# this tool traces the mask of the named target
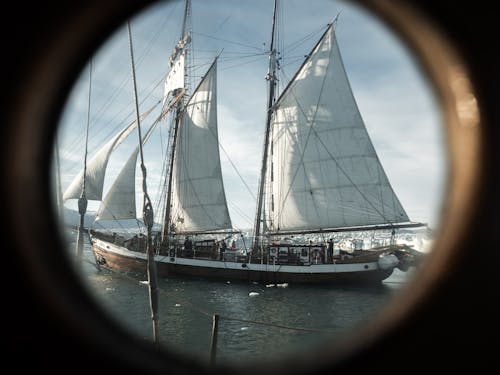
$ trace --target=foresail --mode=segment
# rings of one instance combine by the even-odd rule
[[[131,155],[99,207],[96,216],[96,220],[109,220],[134,219],[137,217],[136,212],[136,201],[135,176],[138,153],[138,147]]]
[[[96,220],[114,220],[137,219],[136,206],[136,174],[137,160],[140,149],[136,147],[107,193],[99,207],[96,216]],[[145,144],[160,121],[156,120],[143,138],[143,144]]]
[[[293,231],[373,225],[410,221],[406,213],[392,189],[365,127],[354,98],[344,69],[332,26],[331,25],[310,56],[275,105],[272,123],[272,172],[267,191],[266,218],[269,231]]]
[[[91,159],[87,166],[85,180],[86,199],[91,200],[102,200],[104,181],[106,169],[110,155],[118,145],[126,139],[135,128],[138,122],[134,121],[108,142],[99,150],[95,157]],[[83,183],[83,177],[84,171],[82,170],[75,178],[66,190],[63,196],[63,201],[70,199],[77,199],[81,196]],[[155,105],[141,116],[141,120],[147,116],[156,106]]]
[[[195,91],[186,105],[178,131],[176,150],[173,170],[171,223],[177,233],[186,232],[197,232],[232,228],[228,211],[221,171],[217,125],[216,74],[216,62],[214,62]]]
[[[136,121],[130,125],[114,138],[109,141],[96,155],[88,164],[85,177],[86,181],[86,197],[90,200],[101,200],[102,198],[105,173],[107,165],[110,155],[117,145],[125,139],[136,126]],[[81,196],[83,183],[83,169],[73,181],[64,193],[63,198],[64,201],[71,199],[77,199]]]

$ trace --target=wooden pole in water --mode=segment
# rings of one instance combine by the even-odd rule
[[[210,360],[209,364],[212,366],[215,365],[216,361],[217,344],[218,328],[219,315],[218,314],[214,314],[213,316],[212,333],[210,349]]]
[[[159,345],[158,329],[158,297],[156,264],[154,258],[154,251],[152,243],[152,229],[154,218],[154,214],[150,198],[147,191],[146,177],[147,173],[144,161],[142,146],[142,139],[140,123],[139,107],[138,103],[135,71],[133,49],[130,22],[127,23],[128,31],[130,52],[132,72],[132,77],[134,93],[136,114],[137,128],[138,132],[141,167],[143,178],[142,185],[144,198],[143,207],[143,220],[147,229],[147,245],[146,249],[147,255],[147,269],[149,292],[149,298],[153,331],[154,344]]]
[[[78,207],[80,218],[79,222],[77,238],[76,253],[76,261],[78,266],[80,266],[82,262],[83,255],[84,229],[84,221],[87,205],[87,201],[84,190],[81,196],[78,200]]]
[[[86,196],[86,185],[87,165],[88,143],[90,116],[91,93],[92,91],[92,60],[89,66],[89,79],[88,102],[87,114],[86,133],[85,146],[84,165],[82,186],[82,190],[80,198],[78,200],[78,209],[80,217],[79,225],[78,230],[76,250],[76,257],[77,265],[80,266],[82,261],[83,254],[84,230],[84,221],[88,203]]]

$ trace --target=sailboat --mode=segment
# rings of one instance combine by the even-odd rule
[[[155,250],[154,260],[159,277],[182,276],[250,281],[262,283],[329,283],[352,282],[377,283],[389,277],[396,268],[406,271],[417,259],[418,251],[394,242],[369,249],[357,243],[351,251],[340,250],[336,234],[386,230],[394,237],[396,229],[416,227],[424,224],[411,222],[390,184],[364,125],[348,80],[335,35],[335,21],[330,23],[281,94],[277,95],[279,60],[275,45],[277,0],[274,4],[268,71],[266,77],[269,84],[263,152],[251,249],[238,249],[226,246],[226,240],[238,232],[232,228],[222,177],[217,126],[217,57],[212,63],[192,93],[188,93],[184,80],[186,75],[185,62],[192,38],[186,23],[191,8],[190,1],[186,1],[183,32],[170,57],[170,70],[164,82],[164,96],[160,115],[142,140],[144,145],[158,123],[169,116],[172,120],[165,177],[161,223],[149,239],[142,235],[127,236],[90,229],[89,236],[97,264],[117,270],[145,272],[148,259],[146,245],[150,240]],[[139,149],[135,149],[105,197],[101,187],[110,153],[138,126],[139,118],[107,143],[65,192],[64,199],[79,198],[83,179],[87,179],[87,198],[102,201],[95,220],[117,220],[136,218],[135,171]],[[152,107],[141,118],[150,114]]]

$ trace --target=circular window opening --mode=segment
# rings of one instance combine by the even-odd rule
[[[117,30],[91,58],[73,87],[62,115],[56,141],[53,174],[55,197],[64,227],[68,257],[77,258],[76,269],[87,289],[105,309],[130,332],[201,362],[222,363],[277,359],[341,341],[359,327],[369,325],[414,278],[430,253],[438,225],[446,165],[440,106],[415,57],[387,27],[363,9],[341,1],[270,3],[266,1],[231,6],[196,1],[158,3],[143,11]],[[144,208],[153,220],[144,221]]]

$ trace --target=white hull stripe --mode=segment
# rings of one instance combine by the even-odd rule
[[[253,271],[278,272],[283,273],[333,273],[354,272],[371,271],[380,269],[377,262],[368,262],[364,263],[344,264],[321,264],[297,265],[246,263],[246,270]],[[219,261],[200,259],[173,257],[165,255],[155,255],[155,261],[159,263],[167,263],[198,267],[218,268],[242,270],[242,263],[231,261]],[[130,258],[135,258],[147,261],[147,254],[131,251],[123,247],[108,243],[98,240],[94,240],[94,245],[100,248],[104,251]]]

